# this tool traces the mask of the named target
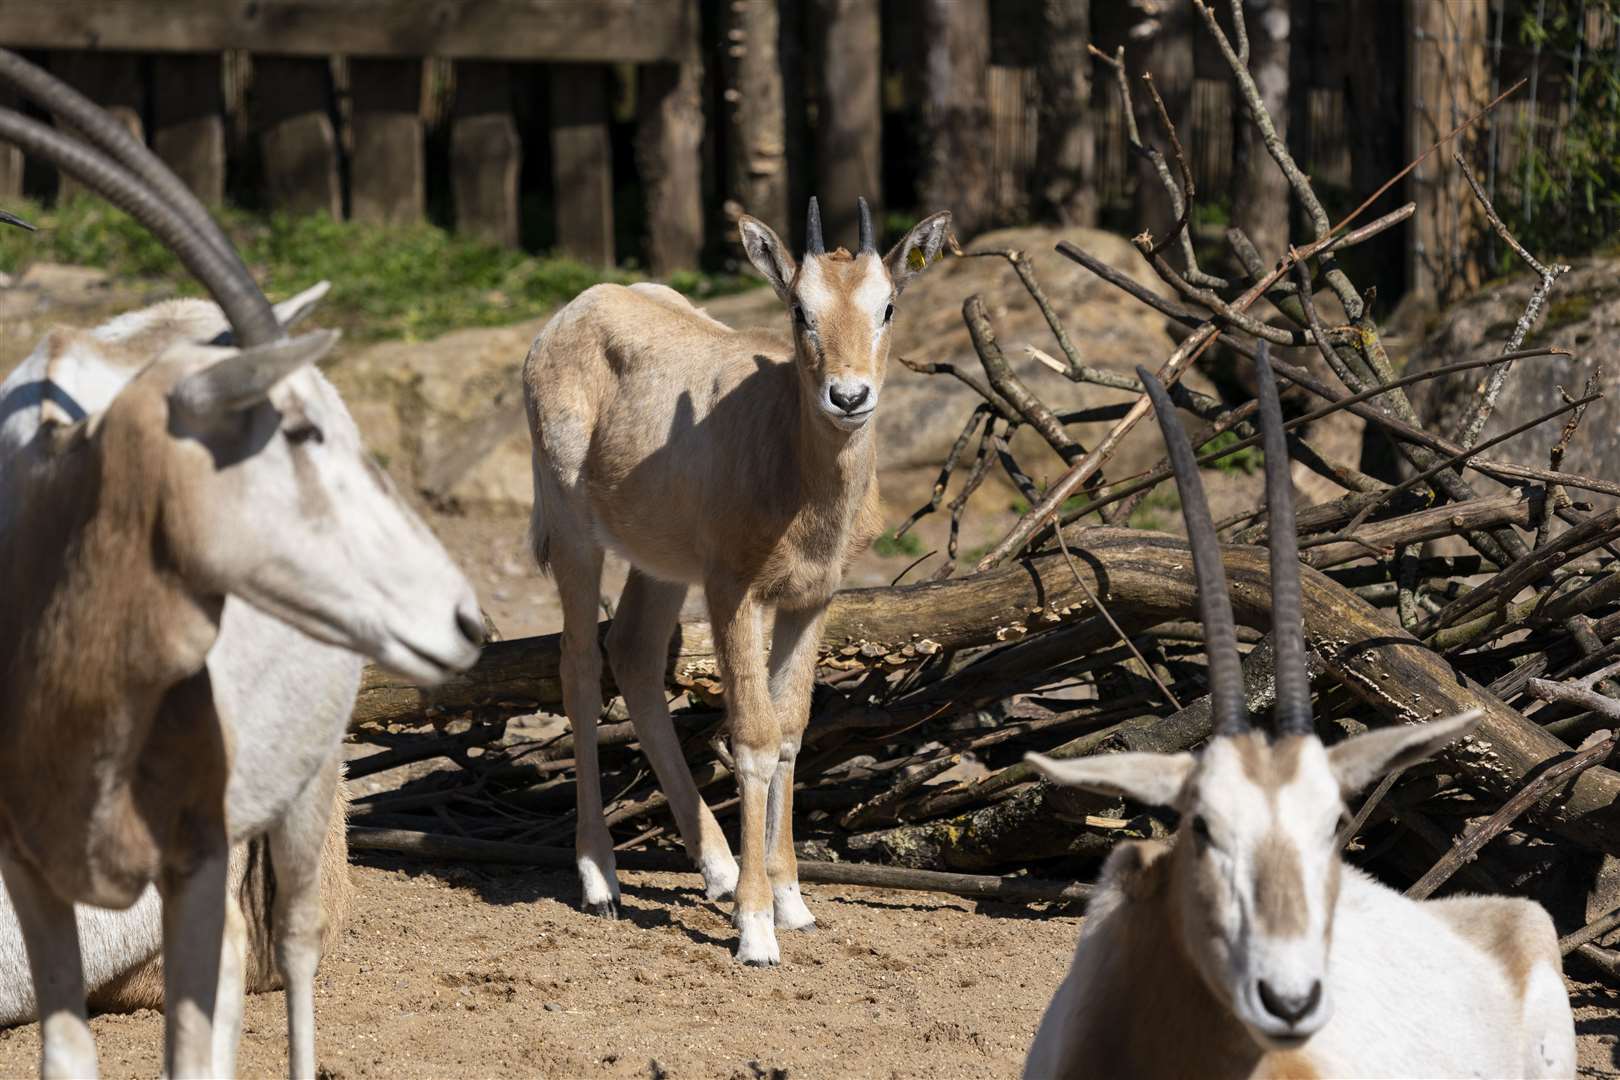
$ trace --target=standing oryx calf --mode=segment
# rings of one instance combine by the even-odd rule
[[[162,900],[167,1076],[219,1076],[233,1073],[245,965],[243,916],[228,893],[230,845],[264,834],[277,877],[272,915],[275,959],[287,989],[290,1072],[314,1075],[313,984],[321,937],[320,865],[340,772],[340,744],[363,654],[423,685],[470,666],[484,637],[480,613],[468,582],[370,458],[339,395],[313,366],[337,340],[331,332],[288,338],[286,327],[319,289],[282,311],[271,307],[221,232],[174,176],[105,114],[51,76],[0,49],[0,76],[84,134],[85,143],[0,107],[0,136],[47,160],[133,215],[177,255],[217,301],[171,300],[88,331],[55,330],[0,389],[0,775],[0,870],[25,943],[41,1022],[43,1074],[93,1077],[97,1060],[85,1008],[85,966],[74,902],[127,908],[155,882]]]
[[[1336,833],[1346,797],[1383,773],[1422,759],[1471,730],[1479,714],[1376,730],[1325,748],[1314,731],[1305,658],[1292,491],[1275,385],[1263,342],[1257,363],[1270,521],[1276,720],[1273,736],[1251,729],[1245,709],[1234,622],[1218,544],[1191,448],[1162,386],[1139,367],[1165,435],[1184,508],[1207,642],[1215,734],[1200,755],[1126,753],[1063,761],[1030,757],[1051,780],[1178,809],[1182,819],[1173,844],[1123,843],[1108,858],[1069,973],[1048,1008],[1026,1063],[1026,1078],[1117,1077],[1561,1077],[1575,1072],[1574,1032],[1554,926],[1544,909],[1522,898],[1462,897],[1419,903],[1340,861]]]
[[[736,893],[737,959],[756,965],[780,961],[774,927],[807,928],[814,923],[799,894],[791,825],[794,763],[808,715],[822,615],[848,561],[880,528],[873,425],[887,362],[896,300],[906,283],[939,253],[950,217],[940,212],[920,222],[884,257],[876,251],[869,211],[861,201],[859,251],[826,251],[812,197],[804,261],[797,264],[772,229],[748,215],[739,221],[744,248],[787,307],[790,336],[731,330],[662,285],[596,285],[565,306],[538,335],[524,366],[524,387],[532,435],[535,496],[532,539],[539,564],[553,569],[565,614],[560,675],[578,757],[578,863],[587,907],[612,915],[618,892],[612,844],[604,822],[595,729],[602,705],[596,616],[604,548],[623,555],[633,566],[606,642],[613,673],[710,898]],[[741,795],[741,872],[687,768],[669,718],[663,686],[667,649],[689,584],[704,588],[728,705],[728,724]],[[767,612],[774,614],[767,657]]]

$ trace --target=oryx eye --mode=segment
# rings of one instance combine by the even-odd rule
[[[289,442],[295,445],[302,445],[312,442],[318,444],[323,442],[324,437],[320,428],[312,422],[302,421],[284,428],[284,435]]]
[[[1196,842],[1201,849],[1209,844],[1211,840],[1210,832],[1206,819],[1201,815],[1195,815],[1190,823],[1190,827]]]
[[[895,310],[893,303],[889,303],[886,308],[883,318],[883,322],[886,324],[890,322],[894,316]]]
[[[795,323],[800,326],[804,327],[808,327],[808,320],[801,305],[795,304],[792,308],[792,316]]]

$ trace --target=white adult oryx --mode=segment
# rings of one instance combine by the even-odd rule
[[[950,214],[936,213],[919,223],[884,257],[876,249],[869,211],[861,200],[859,250],[825,250],[816,202],[810,200],[805,259],[797,263],[770,227],[745,214],[738,223],[746,252],[786,306],[791,336],[732,330],[661,285],[599,285],[584,292],[552,318],[533,343],[523,372],[532,438],[535,498],[532,537],[537,560],[554,571],[564,613],[560,680],[578,755],[578,864],[587,908],[612,915],[618,892],[612,844],[603,816],[595,729],[602,702],[596,613],[604,548],[622,554],[633,566],[605,644],[615,679],[710,898],[736,893],[737,959],[754,965],[779,962],[775,927],[808,928],[815,922],[800,896],[791,827],[794,765],[808,715],[823,614],[848,562],[880,528],[872,418],[879,403],[898,293],[939,253]],[[712,624],[741,799],[741,872],[714,818],[697,791],[672,728],[663,689],[668,647],[688,586],[702,585]]]
[[[1026,1063],[1025,1077],[1446,1077],[1573,1076],[1574,1032],[1554,926],[1541,906],[1523,899],[1468,896],[1416,903],[1341,861],[1335,837],[1346,797],[1383,773],[1420,760],[1473,729],[1479,713],[1377,730],[1325,747],[1314,731],[1304,649],[1296,529],[1282,421],[1265,342],[1257,360],[1269,514],[1276,705],[1273,737],[1252,729],[1246,713],[1234,622],[1216,535],[1190,445],[1163,387],[1138,367],[1163,430],[1184,508],[1205,631],[1215,732],[1200,755],[1127,753],[1061,761],[1029,756],[1052,781],[1176,808],[1181,820],[1173,843],[1133,842],[1119,845],[1107,861],[1069,972],[1046,1011]]]
[[[25,939],[42,1025],[42,1072],[55,1077],[96,1073],[74,902],[127,908],[154,882],[162,898],[167,1076],[215,1076],[233,1073],[243,979],[242,918],[227,898],[227,855],[233,843],[267,833],[277,881],[273,915],[276,958],[287,988],[291,1073],[314,1075],[313,979],[320,941],[319,867],[360,652],[425,685],[472,664],[484,634],[470,585],[370,459],[341,400],[312,365],[334,345],[333,332],[287,338],[284,327],[312,295],[273,311],[214,222],[156,158],[90,102],[13,54],[0,49],[0,76],[89,139],[86,144],[0,108],[0,137],[44,158],[135,216],[174,252],[218,302],[176,301],[121,317],[93,331],[54,330],[0,393],[5,449],[0,468],[0,830],[0,870]]]

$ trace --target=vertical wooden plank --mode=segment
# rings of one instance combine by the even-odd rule
[[[964,240],[989,226],[993,219],[992,162],[993,143],[988,116],[988,79],[990,32],[989,0],[923,0],[922,31],[925,43],[922,149],[923,166],[918,185],[921,207],[930,212],[946,209],[953,211],[953,227]]]
[[[608,69],[600,65],[549,65],[551,139],[559,248],[585,261],[610,266],[614,261],[612,196],[613,192],[611,146],[608,127]]]
[[[84,50],[64,50],[50,54],[50,68],[53,73],[98,104],[127,127],[138,140],[144,138],[142,116],[145,95],[138,54]],[[57,194],[59,204],[87,193],[87,189],[67,177],[61,177]]]
[[[778,0],[725,0],[725,30],[726,82],[724,94],[726,123],[726,217],[733,222],[742,211],[764,220],[775,229],[783,229],[789,216],[783,73],[778,51],[780,29]]]
[[[816,122],[818,193],[827,244],[855,247],[857,234],[857,198],[864,197],[873,207],[874,215],[880,215],[882,203],[882,122],[880,88],[881,58],[878,0],[819,0],[815,10],[820,27],[815,35],[822,81],[822,107]],[[984,110],[983,82],[978,107]]]
[[[652,273],[666,276],[671,270],[696,267],[703,243],[702,162],[705,128],[702,106],[703,67],[695,47],[688,62],[678,64],[644,65],[638,69],[638,100],[637,159],[647,201],[647,260]]]
[[[338,145],[331,117],[331,73],[327,59],[254,55],[252,92],[255,122],[259,134],[268,200],[273,209],[293,213],[325,213],[335,218],[342,218],[342,195],[338,166]]]
[[[1067,226],[1095,226],[1098,208],[1095,142],[1091,108],[1091,59],[1086,49],[1090,39],[1090,0],[1043,0],[1036,76],[1040,95],[1033,184],[1037,214]]]
[[[350,61],[351,125],[353,141],[350,174],[350,214],[354,220],[384,223],[408,223],[421,220],[424,212],[424,126],[421,114],[423,64],[422,60],[356,59]]]
[[[1479,108],[1488,100],[1488,72],[1485,49],[1488,21],[1487,0],[1454,0],[1445,4],[1408,0],[1407,94],[1407,154],[1414,158]],[[1448,152],[1433,155],[1413,170],[1408,179],[1408,195],[1416,204],[1408,257],[1408,290],[1443,302],[1475,290],[1484,278],[1479,241],[1484,222],[1483,213]],[[1458,137],[1456,148],[1469,158],[1478,137],[1478,125]]]
[[[512,111],[511,75],[506,63],[458,62],[455,68],[455,98],[451,126],[451,169],[456,230],[508,247],[519,246],[518,184],[521,160],[521,142]]]
[[[20,198],[23,192],[23,179],[25,163],[22,151],[11,143],[0,143],[0,199],[13,200]],[[19,98],[15,91],[9,87],[0,87],[0,107],[16,109],[19,104]]]
[[[165,54],[153,59],[152,104],[152,149],[206,206],[220,205],[224,199],[226,159],[222,57],[218,54]]]

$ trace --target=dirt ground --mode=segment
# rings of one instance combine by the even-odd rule
[[[352,869],[357,887],[355,918],[318,976],[318,1060],[325,1076],[340,1080],[374,1077],[544,1077],[791,1078],[1015,1077],[1046,1002],[1064,973],[1081,920],[1071,913],[975,903],[941,895],[843,887],[805,886],[821,929],[782,935],[784,965],[772,970],[743,969],[729,959],[730,927],[723,909],[703,899],[695,875],[626,873],[619,921],[603,921],[575,910],[573,873],[450,867],[368,860]],[[160,1065],[161,1014],[98,1017],[93,1023],[104,1076],[155,1076]],[[1571,984],[1580,1019],[1582,1076],[1619,1077],[1615,997],[1603,988]],[[249,999],[239,1065],[244,1077],[285,1075],[284,1008],[279,993]],[[38,1047],[36,1027],[0,1032],[0,1077],[32,1075]]]

